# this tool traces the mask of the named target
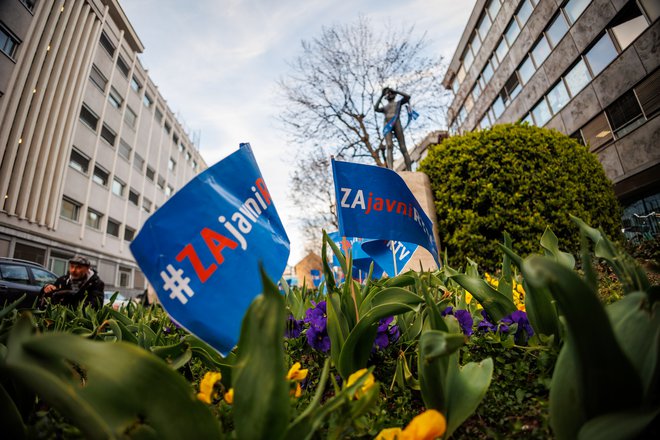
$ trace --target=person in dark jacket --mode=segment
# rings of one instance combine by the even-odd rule
[[[90,261],[85,257],[77,255],[69,260],[69,274],[60,277],[52,284],[47,284],[41,289],[41,298],[50,298],[52,303],[77,307],[81,302],[85,305],[90,305],[95,309],[99,309],[103,303],[104,295],[104,283],[95,271],[91,269]]]

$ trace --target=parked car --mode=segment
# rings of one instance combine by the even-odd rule
[[[112,297],[116,292],[117,296],[112,304],[113,309],[118,310],[128,304],[130,300],[125,297],[119,292],[111,291],[104,291],[104,305],[109,304]]]
[[[29,308],[33,306],[39,295],[41,288],[46,284],[52,283],[59,277],[41,265],[37,263],[29,261],[11,258],[0,258],[0,307],[13,302],[20,298],[23,294],[27,294],[26,298],[19,304],[18,308]]]

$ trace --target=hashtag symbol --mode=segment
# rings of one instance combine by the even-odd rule
[[[188,298],[194,296],[194,291],[189,287],[190,278],[186,277],[182,277],[183,271],[182,269],[175,269],[170,263],[166,268],[169,275],[165,271],[161,271],[160,275],[164,282],[163,289],[170,292],[170,299],[178,299],[183,304],[187,304]]]

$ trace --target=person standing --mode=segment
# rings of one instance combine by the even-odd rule
[[[41,293],[42,303],[44,298],[50,298],[52,303],[66,305],[76,307],[81,303],[85,305],[91,305],[94,309],[98,309],[102,306],[104,298],[104,282],[100,279],[98,275],[91,267],[90,261],[86,257],[77,255],[69,260],[69,267],[68,274],[61,276],[52,284],[47,284],[42,288]]]
[[[412,169],[412,164],[405,144],[404,129],[400,119],[401,107],[410,102],[410,95],[398,91],[387,87],[382,90],[381,95],[374,106],[374,110],[380,113],[384,113],[384,134],[386,146],[386,167],[393,170],[393,132],[397,140],[398,146],[402,154],[405,164],[405,169],[409,171]],[[382,106],[381,104],[383,97],[388,101]],[[396,102],[396,95],[401,95],[401,99]]]

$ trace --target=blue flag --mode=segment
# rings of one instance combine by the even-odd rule
[[[260,262],[269,277],[276,280],[282,276],[290,251],[289,241],[257,164],[249,144],[241,144],[239,150],[198,175],[172,197],[147,220],[130,247],[136,261],[155,290],[163,307],[174,321],[224,354],[231,350],[237,343],[244,314],[252,301],[263,289],[259,269]]]
[[[389,169],[375,166],[332,160],[340,235],[375,239],[392,240],[418,244],[429,251],[439,266],[438,251],[433,232],[432,222],[424,212],[416,199],[401,177],[395,172]]]
[[[370,240],[362,243],[362,250],[367,254],[386,272],[391,276],[398,275],[414,253],[418,246],[415,244],[397,241],[379,240]]]
[[[365,277],[368,274],[371,264],[374,263],[373,278],[380,278],[383,274],[383,270],[374,260],[374,259],[363,250],[362,245],[365,239],[354,237],[345,237],[340,235],[339,232],[331,232],[327,234],[345,254],[351,253],[353,261],[353,275],[361,278],[359,272],[364,272]],[[333,256],[333,263],[335,266],[339,266],[339,262],[334,254]]]

